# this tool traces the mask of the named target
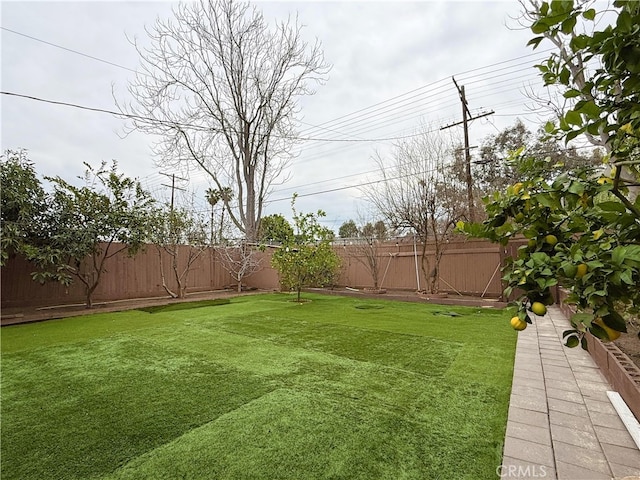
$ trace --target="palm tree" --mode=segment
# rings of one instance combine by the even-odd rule
[[[229,187],[224,187],[220,190],[208,188],[204,194],[208,202],[211,206],[211,244],[215,243],[214,242],[214,207],[221,199],[224,204],[222,208],[218,242],[222,244],[222,233],[223,229],[225,208],[228,208],[228,204],[233,197],[233,190]]]

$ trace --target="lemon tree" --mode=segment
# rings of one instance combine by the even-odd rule
[[[459,224],[458,229],[472,236],[487,238],[504,244],[517,235],[525,236],[527,242],[505,268],[506,294],[520,292],[516,301],[519,321],[532,322],[530,313],[543,313],[541,306],[553,302],[550,288],[560,284],[570,290],[569,301],[577,305],[579,312],[571,318],[573,328],[564,332],[565,344],[571,347],[581,344],[586,349],[585,333],[589,331],[603,340],[613,340],[626,330],[626,323],[620,312],[640,310],[640,199],[638,195],[640,154],[640,2],[613,2],[617,20],[601,30],[596,30],[600,14],[582,2],[542,2],[532,14],[531,31],[537,35],[530,43],[536,48],[543,40],[549,40],[558,48],[545,63],[538,65],[546,85],[557,85],[563,92],[568,105],[555,122],[549,122],[544,126],[548,135],[568,142],[580,135],[597,138],[606,149],[605,165],[601,168],[585,167],[550,175],[563,166],[556,159],[542,158],[522,148],[512,153],[510,161],[518,173],[519,182],[484,199],[488,218],[483,224]],[[586,70],[578,66],[587,62],[596,63],[599,68]],[[583,23],[590,23],[592,32],[588,33]]]
[[[326,215],[323,211],[319,210],[315,213],[303,213],[296,211],[294,204],[298,194],[294,194],[291,205],[293,213],[293,234],[285,237],[281,245],[272,256],[272,265],[279,273],[281,288],[294,291],[297,295],[297,301],[301,302],[301,290],[306,287],[315,286],[321,287],[334,284],[340,265],[340,259],[331,246],[332,232],[320,224],[319,219]]]

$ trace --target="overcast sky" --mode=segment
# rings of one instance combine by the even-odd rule
[[[282,19],[297,12],[307,38],[321,40],[327,61],[333,65],[327,84],[319,87],[315,96],[301,100],[301,136],[328,139],[381,139],[413,134],[421,123],[437,127],[460,120],[461,105],[451,76],[465,86],[471,112],[494,110],[495,114],[473,122],[470,131],[471,145],[477,145],[484,137],[512,124],[519,117],[534,128],[539,120],[526,106],[532,102],[523,94],[526,86],[539,90],[542,84],[533,65],[545,56],[544,45],[536,52],[525,46],[532,34],[515,26],[520,4],[514,1],[324,2],[257,2],[268,20]],[[144,28],[158,18],[170,17],[173,4],[169,2],[1,2],[2,91],[107,110],[115,110],[112,88],[119,99],[127,100],[126,87],[139,63],[137,53],[125,36],[145,38]],[[5,95],[1,95],[2,149],[26,148],[40,175],[59,175],[68,180],[82,174],[84,161],[96,166],[103,160],[117,159],[121,170],[138,179],[157,196],[166,199],[169,191],[150,150],[151,138],[138,132],[121,139],[125,122],[110,115]],[[371,158],[376,150],[388,155],[393,142],[387,140],[371,142],[304,141],[297,148],[299,154],[288,169],[289,182],[274,189],[266,213],[282,213],[289,217],[289,200],[294,190],[301,194],[297,207],[304,212],[321,208],[327,212],[327,225],[336,230],[345,221],[367,210],[358,188],[348,188],[377,178]],[[204,191],[208,185],[204,175],[193,174],[186,188],[204,209]],[[82,53],[116,65],[88,58]]]

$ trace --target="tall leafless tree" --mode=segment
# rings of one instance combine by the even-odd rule
[[[421,268],[424,278],[428,279],[430,293],[437,293],[438,289],[440,262],[456,222],[465,214],[465,195],[464,185],[452,174],[453,152],[453,143],[439,133],[429,132],[427,127],[424,134],[399,141],[395,146],[390,163],[380,155],[376,155],[375,160],[384,179],[376,188],[369,188],[363,191],[364,196],[387,221],[392,228],[398,230],[406,230],[414,233],[421,244]],[[427,242],[431,242],[436,251],[431,259],[427,254]]]
[[[231,187],[233,195],[222,200],[231,220],[250,243],[256,240],[264,201],[289,160],[296,135],[294,121],[299,110],[298,97],[315,93],[312,87],[325,81],[329,70],[319,42],[310,44],[303,39],[297,17],[269,27],[260,11],[246,3],[229,0],[201,1],[181,4],[174,10],[175,19],[159,20],[147,30],[151,45],[144,47],[136,40],[132,41],[142,58],[140,71],[129,85],[132,101],[126,104],[119,103],[120,111],[131,119],[131,128],[159,136],[153,152],[164,167],[195,167],[205,171],[219,192]]]

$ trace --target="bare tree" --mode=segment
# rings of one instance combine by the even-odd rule
[[[452,173],[453,146],[439,133],[426,133],[396,143],[390,164],[387,164],[378,153],[375,159],[384,181],[378,184],[378,188],[363,190],[363,194],[386,220],[392,229],[412,231],[421,243],[421,268],[424,278],[428,279],[430,293],[437,293],[438,289],[440,262],[456,222],[465,212],[465,188]],[[427,244],[430,240],[436,250],[433,259],[426,255]]]
[[[192,270],[194,262],[208,249],[208,242],[205,221],[187,209],[171,209],[167,207],[157,210],[151,223],[152,234],[151,239],[157,250],[159,257],[162,286],[169,295],[174,298],[184,298],[186,293],[188,273]],[[172,275],[178,290],[174,291],[167,281],[168,273]],[[168,254],[170,265],[166,265],[164,259]]]
[[[258,257],[258,251],[250,246],[246,242],[242,241],[238,245],[226,246],[222,246],[217,250],[220,256],[223,268],[237,281],[237,291],[241,292],[243,279],[260,270],[262,259]]]
[[[388,235],[386,227],[383,221],[378,221],[374,224],[368,222],[359,229],[360,235],[352,247],[355,253],[354,258],[365,267],[371,276],[373,283],[373,290],[380,290],[380,268],[381,264],[380,251],[380,245],[387,239]]]
[[[141,70],[128,87],[133,101],[118,108],[131,119],[133,129],[160,136],[153,149],[160,164],[166,167],[197,168],[207,172],[218,192],[230,188],[234,195],[221,198],[224,206],[234,224],[250,242],[256,241],[264,200],[290,158],[295,135],[294,120],[299,111],[297,97],[315,93],[310,85],[324,82],[329,69],[318,41],[311,45],[301,39],[302,27],[296,19],[289,19],[270,28],[259,11],[248,4],[230,0],[200,1],[176,6],[173,20],[158,20],[147,32],[151,41],[150,47],[142,47],[137,41],[133,41],[141,59]]]

